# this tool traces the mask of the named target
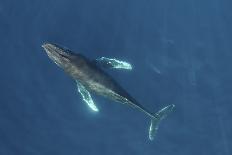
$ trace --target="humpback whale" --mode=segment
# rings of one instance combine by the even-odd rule
[[[153,140],[157,132],[160,122],[173,110],[174,106],[173,104],[167,106],[155,113],[151,112],[142,105],[134,98],[120,85],[116,81],[116,80],[105,71],[104,68],[108,68],[123,69],[132,70],[132,65],[124,61],[118,60],[114,58],[109,58],[103,57],[93,60],[91,60],[79,53],[75,53],[68,49],[63,47],[56,44],[48,43],[44,43],[42,46],[45,50],[49,58],[61,68],[76,81],[78,91],[81,95],[84,102],[94,111],[98,112],[99,110],[91,97],[91,93],[103,96],[114,101],[130,106],[139,110],[146,114],[151,120],[148,136],[150,140]]]

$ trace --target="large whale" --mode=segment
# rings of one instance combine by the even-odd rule
[[[91,60],[87,58],[81,54],[75,53],[68,49],[60,46],[56,44],[46,43],[42,45],[50,59],[54,62],[76,81],[78,90],[82,97],[84,102],[94,111],[99,111],[93,100],[91,96],[91,93],[97,94],[105,97],[114,101],[122,103],[128,105],[137,109],[141,111],[151,118],[151,123],[149,129],[149,139],[153,140],[156,134],[157,130],[161,120],[162,120],[173,110],[174,106],[173,104],[167,106],[155,113],[151,112],[140,104],[124,89],[108,74],[102,69],[104,68],[127,69],[129,70],[133,68],[129,63],[115,59],[112,59],[104,57],[95,60]]]

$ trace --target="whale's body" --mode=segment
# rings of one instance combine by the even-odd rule
[[[98,110],[94,103],[90,95],[92,93],[103,96],[114,101],[129,105],[138,109],[148,115],[152,119],[150,128],[149,129],[149,137],[151,141],[154,137],[160,121],[173,109],[174,105],[170,105],[164,108],[155,114],[153,114],[141,105],[114,80],[112,76],[111,76],[101,68],[102,66],[114,68],[120,63],[113,63],[116,62],[123,62],[113,59],[109,59],[107,58],[103,59],[99,59],[92,61],[87,58],[81,54],[77,54],[69,50],[55,44],[46,43],[42,46],[45,50],[49,57],[69,75],[77,82],[78,87],[79,91],[82,95],[83,99],[93,109]]]

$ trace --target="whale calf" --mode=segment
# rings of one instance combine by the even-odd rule
[[[79,53],[75,53],[68,49],[63,47],[56,44],[48,43],[44,43],[42,46],[45,50],[49,58],[60,67],[69,75],[76,81],[78,91],[81,95],[84,102],[94,111],[99,111],[91,96],[91,92],[92,93],[103,96],[109,99],[123,104],[128,105],[141,111],[147,115],[151,120],[149,131],[149,139],[153,140],[157,132],[160,122],[173,110],[174,106],[173,104],[167,106],[155,113],[151,112],[142,105],[137,102],[124,88],[117,83],[115,79],[106,72],[103,68],[107,68],[124,69],[131,70],[132,66],[127,62],[118,60],[114,58],[109,58],[103,57],[93,60],[91,60]]]

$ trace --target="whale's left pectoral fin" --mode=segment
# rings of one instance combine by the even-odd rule
[[[107,68],[111,68],[120,69],[132,70],[132,65],[129,63],[124,61],[118,60],[114,58],[110,58],[103,57],[96,59],[95,62],[97,65]]]
[[[99,111],[92,98],[88,90],[86,90],[86,89],[80,82],[76,81],[77,85],[78,91],[81,95],[83,100],[91,109],[92,110],[96,112],[97,112]]]

